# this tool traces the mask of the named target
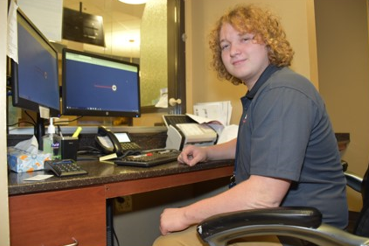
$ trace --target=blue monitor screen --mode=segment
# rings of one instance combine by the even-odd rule
[[[56,51],[46,38],[22,12],[18,10],[17,20],[18,36],[18,63],[12,61],[12,77],[11,75],[12,87],[13,105],[21,108],[39,112],[40,106],[49,109],[51,115],[57,115],[60,111],[60,101],[58,75],[58,55]]]
[[[139,74],[139,65],[104,56],[90,53],[77,51],[68,49],[63,49],[63,82],[62,86],[63,90],[62,95],[63,115],[70,115],[93,116],[109,116],[140,117],[140,97]]]

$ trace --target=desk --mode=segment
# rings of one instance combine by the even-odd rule
[[[106,211],[107,199],[195,183],[230,176],[233,171],[233,160],[227,160],[200,164],[193,167],[182,165],[175,162],[150,168],[118,167],[110,164],[91,161],[78,162],[82,167],[90,173],[88,175],[69,178],[59,178],[55,177],[41,182],[24,181],[24,179],[44,172],[26,173],[18,174],[11,172],[8,179],[9,183],[8,187],[9,199],[10,230],[11,246],[26,245],[62,245],[71,244],[74,238],[79,241],[79,245],[94,246],[106,245]],[[348,133],[336,133],[337,140],[340,151],[344,151],[350,141]]]
[[[99,246],[106,245],[106,199],[190,184],[230,176],[233,171],[233,160],[226,160],[203,163],[190,167],[175,162],[150,168],[119,167],[109,164],[96,161],[87,161],[79,162],[83,169],[89,171],[88,175],[65,178],[54,177],[44,181],[24,181],[24,179],[39,174],[43,174],[43,171],[39,172],[18,174],[10,172],[9,177],[9,197],[10,232],[11,246],[26,245],[64,245],[73,243],[74,238],[83,246]]]

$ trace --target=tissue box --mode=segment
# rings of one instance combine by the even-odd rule
[[[13,147],[8,147],[7,154],[7,158],[9,169],[13,171],[18,173],[25,172],[30,172],[44,169],[44,161],[47,160],[51,160],[51,154],[40,151],[39,150],[37,154],[32,154],[28,152],[22,150],[16,149]]]

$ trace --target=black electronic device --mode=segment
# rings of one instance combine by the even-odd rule
[[[103,17],[82,12],[82,9],[78,10],[79,11],[67,8],[63,8],[63,17],[62,34],[64,39],[101,46],[105,48],[105,42],[103,26]]]
[[[136,143],[131,141],[131,139],[128,133],[127,132],[123,132],[115,133],[103,126],[99,126],[98,129],[98,133],[95,139],[98,146],[103,150],[104,154],[110,154],[114,153],[119,157],[124,156],[122,155],[127,155],[127,153],[138,153],[143,149]]]
[[[146,150],[137,155],[129,155],[123,158],[114,161],[115,164],[122,166],[147,167],[150,167],[158,165],[163,164],[169,163],[177,160],[178,156],[181,152],[179,150],[171,149],[154,149],[152,150]]]
[[[88,174],[87,173],[87,171],[83,170],[77,163],[75,160],[69,159],[66,159],[62,160],[49,160],[44,162],[44,167],[46,171],[52,171],[55,175],[59,177],[63,177]]]
[[[97,116],[118,117],[140,117],[141,111],[140,94],[139,65],[122,61],[105,56],[92,53],[77,51],[69,49],[63,49],[62,62],[62,109],[63,115]]]
[[[10,79],[11,83],[13,106],[19,107],[26,110],[37,112],[37,123],[35,127],[35,134],[40,143],[45,132],[44,121],[40,116],[40,111],[49,110],[49,116],[58,116],[60,112],[60,99],[58,73],[58,52],[37,27],[32,23],[22,11],[18,7],[17,12],[17,31],[18,41],[17,45],[18,53],[18,62],[11,60],[11,75]]]

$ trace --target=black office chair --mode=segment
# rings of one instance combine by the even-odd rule
[[[299,238],[321,246],[360,246],[369,245],[369,184],[368,180],[369,172],[369,165],[363,179],[347,171],[345,171],[348,186],[361,193],[363,200],[363,207],[352,232],[345,231],[329,225],[322,223],[322,215],[317,209],[309,207],[285,207],[251,210],[228,213],[212,217],[199,224],[197,228],[200,237],[211,246],[222,246],[234,239],[250,236],[275,235]]]

